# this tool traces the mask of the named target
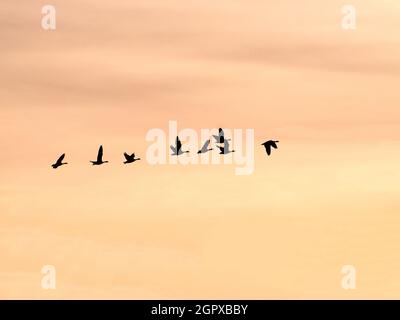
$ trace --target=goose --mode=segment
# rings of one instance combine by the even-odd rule
[[[279,143],[279,141],[276,141],[271,140],[264,142],[262,145],[265,147],[267,155],[269,156],[271,153],[271,147],[275,149],[279,148],[277,147],[277,143]]]
[[[217,135],[213,135],[213,136],[215,139],[217,143],[223,143],[227,140],[229,141],[230,139],[225,139],[224,134],[224,132],[222,128],[219,128],[219,134]]]
[[[172,144],[170,147],[173,153],[172,154],[172,155],[176,155],[176,156],[180,155],[184,153],[189,153],[189,151],[183,151],[181,150],[182,144],[178,136],[176,138],[176,143],[175,148]]]
[[[62,154],[56,162],[57,163],[52,164],[52,166],[55,170],[56,169],[61,166],[64,165],[68,164],[69,163],[64,163],[62,162],[65,156],[65,152],[64,154]]]
[[[210,144],[211,139],[210,141],[210,139],[206,141],[203,146],[198,152],[198,154],[206,153],[206,152],[214,150],[212,148],[208,148]]]
[[[95,161],[89,161],[94,165],[100,165],[104,163],[108,163],[108,161],[103,161],[103,149],[102,145],[101,145],[98,152],[97,160]]]
[[[229,150],[229,143],[227,139],[225,139],[224,146],[225,147],[219,147],[218,145],[218,147],[220,150],[220,154],[228,154],[236,151],[234,150]]]
[[[141,160],[140,158],[136,158],[135,160],[135,153],[133,153],[130,155],[125,152],[124,155],[124,156],[126,160],[124,163],[125,164],[127,164],[132,163],[136,161]]]

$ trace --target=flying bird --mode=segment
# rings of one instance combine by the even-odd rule
[[[212,148],[208,148],[210,144],[210,139],[206,141],[203,146],[198,152],[198,154],[206,153],[206,152],[214,150]]]
[[[236,151],[234,150],[229,150],[229,143],[227,139],[225,139],[224,146],[225,147],[219,147],[218,145],[218,147],[220,150],[220,154],[228,154]]]
[[[176,156],[180,155],[184,153],[189,153],[189,151],[183,151],[181,150],[182,146],[182,144],[178,136],[176,138],[176,142],[175,146],[171,145],[170,147],[173,153],[171,154]]]
[[[102,145],[101,145],[98,152],[97,160],[95,161],[89,161],[94,165],[100,165],[104,163],[108,163],[108,161],[103,161],[103,149]]]
[[[141,160],[140,158],[136,158],[135,160],[135,153],[133,153],[130,155],[125,152],[124,155],[124,156],[126,160],[124,163],[125,164],[127,164],[132,163],[136,161]]]
[[[226,141],[224,140],[229,140],[231,139],[225,139],[224,134],[224,132],[222,128],[219,128],[219,134],[217,135],[213,135],[213,136],[215,139],[217,143],[223,143]]]
[[[279,141],[276,141],[271,140],[264,142],[262,145],[265,147],[267,155],[269,156],[271,153],[271,147],[275,149],[279,148],[277,147],[277,143],[279,143]]]
[[[52,166],[55,170],[56,169],[61,166],[64,165],[68,164],[69,163],[64,163],[62,162],[65,156],[65,152],[64,154],[62,154],[56,162],[57,163],[52,164]]]

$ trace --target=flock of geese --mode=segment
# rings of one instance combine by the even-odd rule
[[[235,152],[235,150],[231,150],[229,143],[230,139],[225,138],[224,132],[222,128],[219,128],[219,135],[213,135],[216,142],[216,147],[220,150],[219,154],[223,154],[223,155]],[[171,145],[170,147],[173,153],[171,154],[177,156],[181,155],[185,153],[189,153],[189,151],[182,151],[182,144],[179,138],[180,137],[176,137],[175,145]],[[271,153],[272,148],[277,149],[277,143],[280,141],[268,140],[262,144],[265,148],[268,157]],[[94,161],[89,161],[94,165],[101,165],[109,162],[103,160],[103,146],[101,145],[98,151],[97,159]],[[135,153],[129,154],[125,152],[124,154],[125,160],[124,164],[129,164],[142,159],[135,157]],[[213,150],[213,148],[210,148],[211,140],[212,139],[208,139],[197,153],[199,154],[203,154]],[[64,152],[52,166],[55,170],[59,167],[68,163],[63,161],[65,157],[65,153]]]

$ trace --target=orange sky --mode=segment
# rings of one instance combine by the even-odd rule
[[[121,298],[126,299],[177,298],[261,299],[278,298],[400,298],[400,199],[399,195],[400,141],[399,81],[400,69],[400,4],[393,0],[353,0],[358,16],[356,31],[342,31],[341,26],[341,1],[197,0],[51,0],[57,11],[57,31],[44,31],[41,27],[41,7],[49,2],[29,0],[2,0],[0,4],[0,102],[1,108],[0,145],[0,298]],[[255,130],[255,172],[249,176],[235,176],[233,166],[151,166],[144,161],[126,167],[121,164],[123,151],[135,152],[144,159],[149,142],[145,140],[147,130],[155,128],[167,129],[170,120],[177,120],[179,128],[249,128]],[[341,289],[341,267],[348,263],[357,267],[357,290]],[[57,272],[57,290],[43,290],[40,285],[42,265],[55,265]],[[280,140],[279,149],[268,159],[259,144],[270,138]],[[104,145],[106,158],[111,163],[94,168],[88,163],[95,158],[99,143]],[[50,166],[63,151],[69,164],[55,171]]]

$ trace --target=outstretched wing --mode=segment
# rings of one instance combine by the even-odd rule
[[[99,149],[97,158],[97,162],[102,162],[103,153],[103,149],[102,144]]]
[[[277,145],[276,145],[275,141],[271,141],[270,144],[273,148],[277,149]]]
[[[207,151],[208,147],[210,144],[210,139],[206,141],[203,146],[201,150],[203,151]]]
[[[228,140],[225,140],[224,143],[224,152],[227,153],[229,152],[229,144]]]
[[[264,146],[266,150],[268,156],[269,154],[270,156],[271,150],[271,148],[269,144],[265,144]]]
[[[220,137],[224,137],[224,132],[222,128],[219,128],[219,135]]]
[[[64,154],[62,154],[59,158],[56,163],[57,165],[61,165],[63,160],[65,156],[65,152]]]
[[[175,147],[171,145],[170,148],[175,155],[176,152],[177,154],[176,149]]]
[[[127,161],[131,160],[130,159],[130,157],[125,151],[124,156]]]
[[[132,153],[131,158],[134,159],[135,157],[135,153]]]
[[[178,136],[176,138],[176,150],[179,151],[181,149],[182,145],[182,144]]]

